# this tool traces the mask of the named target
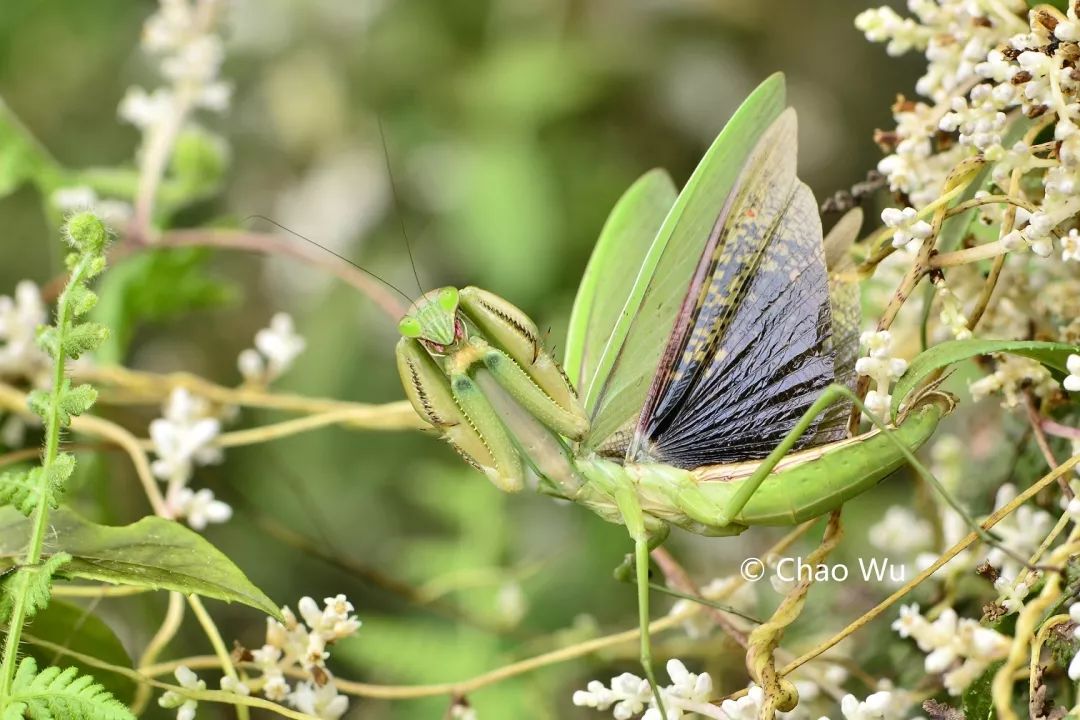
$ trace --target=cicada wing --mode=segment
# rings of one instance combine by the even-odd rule
[[[575,299],[568,332],[564,368],[581,397],[586,397],[590,388],[597,380],[599,360],[624,307],[644,258],[677,197],[677,191],[670,177],[664,170],[652,170],[641,177],[623,194],[608,217],[587,266]]]
[[[707,152],[668,213],[642,261],[614,325],[610,327],[591,382],[584,392],[585,405],[591,416],[591,429],[584,441],[586,448],[612,447],[613,436],[633,426],[642,409],[667,340],[674,326],[681,305],[718,213],[733,188],[741,170],[764,130],[780,115],[785,105],[785,88],[782,74],[770,76],[743,102]],[[616,440],[615,445],[627,444]]]
[[[635,460],[654,460],[685,468],[764,457],[778,443],[835,376],[829,279],[817,206],[810,189],[796,178],[797,126],[794,110],[788,110],[770,125],[753,150],[732,193],[712,229],[642,411],[627,458]],[[800,446],[843,437],[843,417],[822,420]]]

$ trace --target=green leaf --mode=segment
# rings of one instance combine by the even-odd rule
[[[168,590],[189,594],[196,594],[229,602],[240,602],[275,617],[279,617],[279,609],[262,591],[258,589],[230,559],[197,533],[173,521],[158,517],[146,517],[131,525],[116,527],[97,525],[63,507],[49,515],[50,530],[44,549],[46,556],[65,551],[73,557],[63,570],[66,576],[118,584]],[[0,570],[12,567],[24,549],[30,534],[30,522],[12,509],[4,508],[0,510]]]
[[[12,717],[24,717],[35,720],[134,720],[134,716],[127,707],[118,701],[89,675],[79,674],[77,668],[71,667],[62,670],[57,667],[48,667],[39,673],[36,661],[31,657],[26,657],[21,662],[15,676],[11,694],[4,715],[5,720],[14,708],[20,708],[20,712]]]
[[[957,362],[978,356],[1003,352],[1030,358],[1061,374],[1068,374],[1066,363],[1070,354],[1080,353],[1080,347],[1057,342],[971,339],[944,342],[921,353],[914,359],[894,388],[892,412],[895,416],[903,400],[917,387],[935,372]]]
[[[73,359],[78,359],[83,353],[95,351],[108,339],[110,333],[106,326],[94,322],[87,322],[82,324],[71,326],[63,336],[63,350],[65,355]]]
[[[70,416],[77,416],[82,414],[93,405],[97,397],[97,392],[91,385],[83,384],[72,388],[69,381],[65,380],[60,396],[60,408],[64,417],[63,425],[67,426],[70,422]]]
[[[966,720],[993,720],[996,716],[991,691],[992,679],[1004,662],[999,661],[992,664],[973,682],[965,690],[962,697],[962,709]]]
[[[23,469],[10,471],[0,475],[0,505],[12,506],[28,518],[38,505],[41,490],[40,473],[40,467],[35,467],[28,470]],[[49,506],[54,506],[51,500]]]
[[[140,324],[149,321],[161,321],[184,315],[196,310],[218,307],[232,301],[236,294],[232,287],[209,276],[206,268],[211,255],[205,248],[179,248],[147,251],[128,258],[113,266],[101,283],[101,299],[93,313],[93,317],[114,330],[109,339],[97,352],[96,359],[103,364],[120,362],[134,333]]]
[[[129,677],[86,665],[56,649],[43,646],[40,641],[45,641],[72,651],[93,657],[118,667],[131,668],[132,662],[123,645],[108,625],[89,610],[53,598],[45,609],[38,613],[33,623],[24,630],[23,637],[25,641],[20,650],[38,660],[39,664],[48,665],[58,662],[77,669],[82,674],[99,673],[97,677],[106,690],[122,701],[129,700],[133,696],[136,685]]]
[[[8,106],[0,99],[0,197],[7,196],[26,182],[43,180],[45,175],[57,172],[56,164],[46,151],[22,124]]]
[[[51,597],[52,580],[58,569],[71,561],[70,556],[64,553],[57,553],[38,565],[20,567],[4,581],[0,598],[0,620],[5,622],[10,618],[14,606],[19,599],[23,600],[26,618],[31,618],[48,605]]]

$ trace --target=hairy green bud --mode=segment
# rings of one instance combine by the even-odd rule
[[[64,233],[69,244],[83,254],[98,255],[102,254],[109,241],[109,234],[105,225],[93,212],[83,211],[71,216],[66,223]]]

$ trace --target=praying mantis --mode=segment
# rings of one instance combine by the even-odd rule
[[[484,289],[443,287],[423,294],[400,321],[396,358],[405,392],[418,414],[501,490],[515,492],[533,483],[540,491],[581,504],[608,521],[625,525],[632,540],[641,627],[641,663],[654,688],[648,633],[648,554],[674,526],[707,536],[735,535],[754,525],[791,525],[826,514],[885,478],[929,438],[954,403],[950,395],[931,389],[912,398],[891,426],[846,438],[858,341],[858,297],[846,256],[859,222],[844,221],[825,239],[812,192],[796,176],[796,116],[786,107],[784,77],[777,73],[763,82],[735,112],[680,193],[664,171],[646,173],[620,198],[600,234],[574,303],[565,353],[561,363],[543,348],[537,326],[518,308]]]

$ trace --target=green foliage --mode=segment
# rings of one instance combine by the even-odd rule
[[[3,720],[14,720],[24,718],[32,720],[132,720],[135,716],[89,675],[80,675],[76,668],[61,669],[57,667],[48,667],[39,673],[36,661],[28,656],[20,663],[12,686],[10,702],[4,710]]]
[[[197,310],[222,306],[235,299],[236,293],[231,286],[211,277],[206,269],[211,255],[205,248],[181,248],[148,251],[125,260],[112,269],[101,285],[102,299],[92,316],[115,331],[99,350],[96,356],[101,363],[121,361],[134,332],[142,322],[167,320]]]
[[[25,516],[29,517],[39,504],[41,493],[50,491],[40,481],[41,467],[36,467],[28,469],[19,469],[0,474],[0,505],[9,505],[15,508]],[[56,498],[50,497],[47,501],[50,507],[56,507]]]
[[[103,222],[97,216],[90,212],[81,212],[70,217],[65,225],[65,239],[73,248],[81,254],[91,256],[97,256],[103,253],[109,241],[109,233]]]
[[[962,696],[962,709],[966,720],[993,720],[996,716],[991,691],[991,687],[994,676],[1004,663],[1000,661],[992,664],[973,682],[967,687]]]
[[[130,700],[135,688],[135,682],[128,677],[83,664],[77,660],[41,644],[45,641],[122,668],[132,668],[132,662],[123,645],[109,626],[92,613],[92,607],[85,609],[54,598],[35,618],[24,636],[26,641],[21,649],[23,653],[30,655],[46,666],[62,660],[64,665],[76,668],[80,674],[93,674],[112,695],[122,701]]]
[[[57,553],[38,565],[19,567],[5,579],[0,596],[0,622],[6,622],[10,619],[14,605],[19,597],[25,598],[25,618],[32,618],[50,603],[52,580],[58,569],[70,561],[71,557],[65,553]]]
[[[228,165],[228,152],[226,146],[221,139],[198,127],[189,127],[182,132],[177,139],[170,165],[170,175],[173,182],[172,199],[178,203],[185,203],[195,198],[211,194],[217,189],[223,178]]]
[[[893,414],[895,415],[904,399],[927,378],[954,363],[978,356],[994,353],[1009,353],[1030,358],[1060,373],[1067,374],[1066,364],[1069,354],[1080,352],[1080,348],[1063,343],[1043,341],[1019,341],[971,339],[943,342],[917,355],[904,374],[898,381],[893,392]]]
[[[230,559],[197,533],[176,522],[155,516],[145,517],[133,524],[120,527],[98,525],[63,507],[50,515],[50,532],[42,550],[46,556],[64,552],[72,556],[64,574],[83,579],[196,594],[229,602],[240,602],[276,617],[280,614],[277,605],[258,589]],[[9,509],[0,509],[0,569],[13,567],[30,533],[30,521]]]
[[[55,171],[54,163],[37,141],[26,129],[6,104],[0,99],[0,197],[8,195],[25,183],[39,179],[46,173]]]

